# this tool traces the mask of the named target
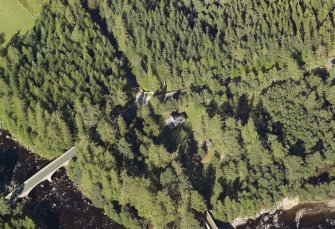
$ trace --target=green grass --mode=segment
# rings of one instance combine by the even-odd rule
[[[39,13],[42,9],[43,5],[48,1],[46,0],[19,0],[24,7],[29,11],[29,13],[35,17],[37,17]]]
[[[40,11],[45,0],[0,0],[0,32],[5,32],[7,42],[10,38],[10,37],[19,31],[21,34],[33,27],[35,18]]]

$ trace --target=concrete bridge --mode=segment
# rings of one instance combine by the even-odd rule
[[[22,184],[17,187],[10,193],[5,197],[7,200],[14,201],[19,198],[22,198],[28,195],[32,189],[42,182],[48,179],[51,183],[51,178],[54,173],[60,168],[67,165],[70,160],[75,156],[75,147],[72,147],[72,148],[56,159],[51,162],[46,166],[39,171],[34,175],[27,180]]]
[[[206,217],[205,224],[207,229],[218,229],[218,228],[214,220],[211,215],[210,211],[207,211],[206,213]]]
[[[18,186],[4,198],[8,200],[13,202],[19,198],[22,198],[28,196],[28,195],[32,189],[34,189],[37,185],[46,180],[50,181],[51,183],[52,179],[52,175],[60,168],[67,165],[71,159],[75,156],[75,147],[72,147],[72,148],[51,162],[46,166],[39,171],[34,175],[27,180],[22,184]],[[206,212],[205,224],[207,229],[218,229],[209,211]]]

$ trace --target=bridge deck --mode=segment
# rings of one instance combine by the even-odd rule
[[[208,210],[206,213],[206,220],[208,224],[208,227],[209,225],[211,229],[218,229],[218,228],[215,223],[212,217],[209,212]]]
[[[47,179],[51,178],[51,177],[56,170],[63,166],[71,159],[75,156],[75,147],[72,147],[72,148],[50,163],[39,171],[34,175],[27,180],[21,185],[20,185],[16,188],[10,193],[6,196],[6,199],[11,199],[13,193],[17,194],[19,197],[21,193],[24,197],[27,191],[27,194],[37,185]],[[19,189],[21,188],[23,189],[18,192],[20,193],[16,193],[18,188]]]

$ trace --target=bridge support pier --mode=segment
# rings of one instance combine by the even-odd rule
[[[67,165],[70,159],[71,160],[75,155],[75,147],[72,147],[72,148],[57,158],[39,171],[34,175],[27,180],[22,184],[17,187],[9,193],[6,197],[6,199],[11,200],[16,200],[17,198],[21,198],[27,196],[32,189],[42,182],[46,180],[48,180],[51,184],[52,180],[52,176],[59,168]]]
[[[47,179],[51,184],[52,182],[52,177],[50,176],[51,177],[47,177]]]

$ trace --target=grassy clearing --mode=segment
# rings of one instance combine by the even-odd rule
[[[42,10],[43,5],[48,1],[46,0],[19,0],[19,1],[26,9],[32,16],[36,18],[41,10]]]
[[[34,25],[34,19],[42,7],[44,0],[26,0],[22,1],[14,0],[0,0],[0,32],[5,32],[7,41],[13,35],[20,30],[21,34],[25,32],[29,29]]]
[[[209,165],[213,156],[215,155],[215,151],[210,149],[209,151],[208,149],[208,152],[202,160],[201,162],[205,165]]]

